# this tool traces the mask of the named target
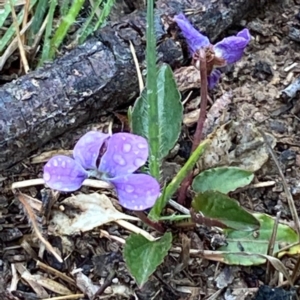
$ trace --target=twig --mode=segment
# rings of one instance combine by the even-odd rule
[[[75,294],[71,295],[67,295],[55,297],[41,299],[44,300],[71,300],[83,298],[86,295],[82,294]]]
[[[185,99],[186,100],[182,101],[182,105],[184,106],[190,99],[191,95],[192,95],[193,91],[190,91],[188,95]]]
[[[119,237],[114,235],[109,234],[106,230],[100,229],[100,238],[103,238],[104,237],[110,240],[116,241],[117,242],[123,245],[125,244],[125,239]]]
[[[112,281],[116,274],[116,271],[115,270],[111,270],[104,282],[95,294],[92,299],[94,300],[95,299],[99,296],[102,295],[106,288],[112,284]]]
[[[139,234],[143,236],[150,241],[155,241],[158,240],[151,235],[151,234],[144,230],[138,227],[131,223],[124,220],[115,220],[114,222],[126,229],[137,234]]]
[[[171,199],[168,202],[168,204],[172,206],[173,208],[186,215],[190,215],[190,211],[188,209],[181,205],[177,202]]]
[[[200,112],[195,134],[194,133],[194,138],[191,153],[195,150],[202,140],[203,128],[206,116],[207,100],[207,88],[208,84],[207,77],[207,71],[206,58],[205,51],[201,48],[199,52],[200,70],[201,89],[200,93],[201,97]],[[178,203],[183,205],[187,203],[185,203],[187,190],[191,183],[193,176],[193,172],[190,173],[185,179],[182,183],[179,190],[178,199]]]
[[[31,186],[41,185],[45,185],[45,181],[41,178],[37,179],[34,179],[22,181],[17,182],[13,183],[11,187],[13,191],[17,189],[18,189]],[[114,186],[104,181],[93,179],[85,179],[82,185],[97,188],[110,189],[114,188],[112,187]]]
[[[274,248],[276,240],[277,233],[279,221],[281,215],[281,211],[276,214],[276,217],[273,228],[271,237],[269,241],[267,252],[267,255],[272,256],[274,256]],[[267,261],[266,276],[266,283],[268,283],[271,277],[270,278],[271,265],[269,261]]]

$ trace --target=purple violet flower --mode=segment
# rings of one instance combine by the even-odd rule
[[[149,150],[147,141],[142,137],[128,133],[116,133],[111,136],[97,131],[90,131],[80,138],[74,148],[73,153],[74,159],[63,155],[58,155],[51,158],[44,167],[44,172],[43,177],[46,184],[53,189],[66,192],[71,192],[79,189],[86,178],[93,177],[106,181],[113,184],[117,192],[120,204],[127,209],[136,210],[144,210],[153,206],[160,193],[160,186],[156,179],[149,175],[145,174],[132,174],[138,169],[145,164],[148,157]]]
[[[215,69],[213,69],[213,66],[223,66],[234,63],[241,59],[244,52],[244,50],[250,41],[251,37],[249,30],[246,28],[239,32],[238,32],[236,36],[232,36],[225,38],[221,41],[215,44],[216,45],[211,45],[209,39],[194,28],[187,18],[182,13],[173,17],[175,21],[181,30],[183,35],[185,38],[189,47],[191,54],[195,57],[197,53],[200,48],[205,48],[206,50],[210,50],[210,56],[211,62],[209,59],[208,63],[212,63],[211,68],[208,68],[209,73],[208,82],[209,88],[213,88],[218,82],[221,75],[222,74]]]

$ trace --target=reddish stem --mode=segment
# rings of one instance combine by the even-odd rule
[[[200,49],[199,53],[200,71],[201,89],[200,93],[201,97],[200,112],[195,133],[191,152],[195,150],[202,140],[202,136],[203,128],[206,117],[207,100],[208,96],[207,88],[208,84],[207,77],[207,68],[205,51],[202,49]],[[180,187],[178,195],[178,203],[186,207],[186,197],[188,188],[191,184],[193,177],[193,172],[190,172],[186,178],[183,181]]]
[[[166,230],[165,229],[159,222],[154,222],[148,218],[144,212],[140,211],[134,211],[135,215],[144,223],[151,227],[157,231],[161,233],[165,233]]]

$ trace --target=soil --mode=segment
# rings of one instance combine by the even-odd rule
[[[58,263],[51,253],[45,250],[32,231],[33,224],[29,220],[28,213],[18,197],[12,193],[11,183],[42,177],[42,165],[56,150],[65,153],[72,148],[81,135],[91,129],[107,130],[110,122],[114,123],[113,130],[120,130],[124,124],[115,116],[109,115],[61,137],[42,148],[35,155],[24,162],[18,173],[8,176],[1,174],[0,181],[2,192],[0,198],[0,299],[90,299],[82,294],[91,295],[102,286],[98,299],[255,299],[295,299],[299,285],[298,279],[293,287],[283,284],[277,271],[272,270],[266,279],[266,265],[248,267],[232,266],[214,262],[191,254],[191,249],[215,250],[217,245],[222,243],[222,235],[218,236],[212,229],[202,226],[195,228],[177,228],[170,226],[174,236],[173,247],[182,247],[181,255],[171,250],[163,263],[145,285],[139,289],[126,268],[122,255],[122,242],[130,233],[115,223],[110,223],[77,235],[65,237],[52,235],[51,218],[47,217],[49,209],[45,203],[51,202],[53,197],[39,186],[23,188],[22,192],[29,196],[43,201],[43,210],[37,217],[37,221],[44,236],[57,251],[65,258],[63,263]],[[274,137],[274,152],[292,195],[299,215],[300,183],[300,139],[298,135],[300,128],[300,104],[297,84],[300,71],[300,4],[290,0],[268,6],[257,15],[252,16],[229,29],[226,35],[230,35],[245,27],[249,28],[253,38],[242,60],[233,66],[224,70],[221,83],[209,94],[213,103],[227,94],[229,99],[226,109],[214,124],[232,120],[240,124],[249,123]],[[254,184],[231,195],[245,207],[256,212],[262,212],[274,216],[281,211],[281,220],[291,224],[292,218],[283,184],[283,179],[269,153],[266,162],[256,170]],[[183,137],[194,133],[195,121],[190,115],[195,109],[194,105],[198,97],[196,89],[190,101],[185,106],[186,117],[183,128]],[[182,162],[190,144],[186,137],[186,142],[180,144],[181,148],[175,157],[168,159],[173,163]],[[244,153],[251,155],[252,160],[260,160],[261,153],[250,143],[243,143]],[[291,273],[295,267],[296,257],[286,257],[280,259]],[[62,296],[58,290],[63,287],[68,288],[72,296]],[[52,280],[44,290],[40,282],[41,278]],[[59,202],[65,198],[62,194],[53,206],[59,209]],[[285,90],[292,85],[296,91]],[[139,227],[144,227],[140,222],[134,222]],[[151,234],[156,235],[153,230],[147,229]],[[209,106],[208,115],[213,114]],[[115,197],[108,191],[107,196]],[[118,113],[125,115],[125,110]]]

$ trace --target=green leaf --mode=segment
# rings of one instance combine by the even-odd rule
[[[225,256],[225,262],[231,264],[248,265],[256,265],[264,263],[266,259],[257,255],[257,254],[266,255],[275,220],[266,214],[255,213],[254,215],[260,224],[259,230],[254,232],[249,232],[233,230],[229,229],[225,230],[227,244],[229,245],[220,247],[218,250],[229,252]],[[279,223],[274,248],[274,252],[278,252],[278,257],[281,257],[286,254],[293,255],[300,253],[300,246],[298,245],[292,247],[284,251],[280,251],[283,245],[286,246],[294,244],[298,242],[298,237],[296,232],[290,227]],[[242,252],[240,256],[233,255],[237,252]],[[246,255],[242,255],[243,252],[249,253]],[[253,255],[249,255],[250,252]]]
[[[164,158],[174,146],[178,139],[181,129],[181,125],[183,112],[183,108],[181,102],[181,97],[176,85],[171,68],[168,65],[164,64],[159,69],[157,80],[158,115],[159,135],[157,136],[159,143],[160,155],[160,159]],[[145,89],[140,97],[135,104],[132,111],[132,122],[131,127],[134,133],[145,137],[150,142],[148,133],[149,129],[148,126],[152,124],[148,114],[147,91],[147,87]]]
[[[126,240],[123,253],[126,264],[130,272],[135,279],[138,285],[141,286],[147,281],[149,277],[163,261],[168,252],[171,247],[172,243],[172,235],[169,231],[158,241],[151,242],[141,235],[135,234],[131,234]]]
[[[209,190],[218,191],[225,194],[238,188],[243,187],[247,185],[252,181],[254,176],[252,172],[235,167],[218,167],[216,168],[210,169],[202,172],[197,176],[195,178],[192,185],[194,191],[199,192],[204,192]]]
[[[44,18],[48,9],[49,3],[49,1],[47,0],[39,0],[35,9],[33,21],[31,27],[31,34],[33,35],[37,34],[41,27],[44,20]]]
[[[237,230],[246,231],[251,231],[255,230],[259,228],[259,223],[257,219],[251,214],[241,207],[237,201],[231,198],[226,195],[219,192],[213,191],[208,191],[199,194],[192,200],[192,206],[196,212],[200,212],[206,217],[211,218],[217,220],[221,222],[225,225],[229,227]]]
[[[0,27],[1,29],[4,24],[4,23],[10,14],[11,13],[11,9],[10,2],[8,1],[2,3],[5,3],[3,8],[3,6],[1,7],[0,20]],[[13,0],[12,3],[14,6],[16,2],[16,0]]]
[[[292,286],[293,284],[287,268],[285,266],[278,258],[268,255],[260,254],[256,254],[245,252],[233,252],[217,251],[213,251],[203,250],[203,257],[207,259],[224,263],[231,265],[241,265],[248,266],[257,265],[263,263],[268,260],[276,270],[283,274]]]
[[[147,71],[146,84],[147,90],[146,101],[146,105],[147,113],[145,110],[145,117],[148,116],[147,123],[147,132],[145,136],[149,143],[149,151],[150,153],[148,161],[149,161],[149,166],[150,174],[158,180],[159,180],[161,163],[160,158],[159,147],[160,149],[159,138],[160,129],[159,126],[159,110],[158,103],[157,80],[157,67],[156,60],[157,62],[156,47],[156,37],[154,29],[154,0],[148,0],[147,3],[146,46],[146,61]]]

